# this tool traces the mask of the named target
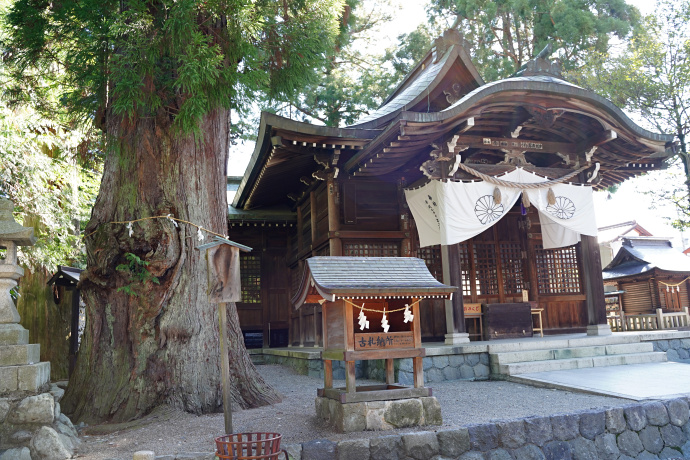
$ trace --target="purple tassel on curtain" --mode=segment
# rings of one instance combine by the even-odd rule
[[[527,210],[523,204],[524,203],[520,202],[521,215],[523,216],[527,215]]]

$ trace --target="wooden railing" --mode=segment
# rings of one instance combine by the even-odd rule
[[[679,312],[663,313],[662,309],[658,308],[655,314],[627,315],[621,311],[615,315],[611,315],[607,317],[608,323],[612,331],[616,332],[627,331],[639,331],[665,329],[675,329],[690,326],[690,313],[686,306],[683,312]]]

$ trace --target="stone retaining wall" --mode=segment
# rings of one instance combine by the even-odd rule
[[[620,460],[681,459],[690,457],[690,431],[688,398],[681,398],[660,402],[630,405],[624,407],[506,421],[438,431],[427,431],[336,442],[321,440],[286,446],[293,460],[393,460],[397,459],[436,460],[454,459],[475,460],[545,459],[550,460],[581,459],[615,459]]]
[[[690,408],[687,398],[678,398],[661,402],[639,403],[621,407],[497,422],[456,428],[388,435],[335,442],[327,440],[316,440],[299,444],[282,445],[293,460],[533,460],[603,459],[618,460],[690,459]],[[155,457],[160,460],[191,459],[206,460],[205,454],[179,455]]]
[[[449,380],[489,380],[489,356],[487,352],[482,353],[475,353],[453,354],[430,356],[423,358],[424,379],[425,383],[434,383]],[[317,378],[323,378],[323,364],[318,352],[308,353],[306,358],[301,356],[291,356],[290,352],[279,354],[263,353],[263,362],[267,364],[281,364],[295,369],[298,373]],[[385,381],[384,360],[372,360],[370,361],[356,361],[356,378],[363,378],[380,381]],[[395,359],[395,371],[397,382],[406,385],[413,385],[412,359]],[[344,362],[339,361],[333,361],[333,377],[337,380],[345,380]],[[314,357],[308,356],[313,353]]]
[[[690,339],[672,339],[668,340],[653,340],[654,351],[665,351],[669,361],[677,361],[690,359]]]

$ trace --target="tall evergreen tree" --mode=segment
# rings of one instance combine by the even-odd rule
[[[618,56],[611,58],[606,55],[599,55],[590,61],[592,65],[578,73],[579,82],[606,96],[619,106],[626,108],[642,119],[648,129],[661,133],[674,134],[677,139],[677,157],[681,163],[684,176],[670,189],[657,189],[652,192],[662,201],[669,202],[676,206],[679,218],[673,224],[680,229],[690,227],[690,153],[688,149],[688,137],[690,133],[690,27],[690,0],[661,0],[656,2],[655,13],[643,18],[633,37]]]
[[[65,412],[87,423],[105,419],[120,421],[140,416],[162,402],[196,413],[215,411],[222,404],[216,307],[208,302],[205,262],[197,249],[197,226],[222,235],[227,234],[225,176],[229,144],[232,135],[231,110],[242,113],[260,93],[287,99],[298,87],[308,84],[331,56],[343,6],[342,0],[60,0],[16,0],[6,18],[11,35],[2,42],[2,58],[12,70],[12,82],[4,88],[6,96],[15,103],[30,103],[49,114],[57,112],[101,128],[106,134],[106,158],[100,191],[86,230],[87,268],[80,283],[87,308],[87,324],[77,364],[62,405]],[[277,401],[278,396],[258,375],[244,349],[235,309],[228,311],[233,400],[243,408]],[[169,219],[148,218],[167,215],[188,222],[176,225]],[[48,94],[56,89],[61,96],[53,101]],[[130,229],[121,222],[139,220]]]
[[[588,53],[608,51],[611,37],[626,38],[639,15],[637,9],[626,4],[624,0],[430,0],[430,13],[439,19],[446,18],[447,22],[465,34],[465,38],[472,44],[473,59],[486,81],[492,81],[509,76],[534,57],[549,43],[553,45],[555,54],[561,61],[566,70],[579,67],[587,60]]]

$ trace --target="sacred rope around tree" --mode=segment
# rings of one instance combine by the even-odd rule
[[[126,221],[113,221],[97,226],[112,224],[127,224],[127,228],[129,229],[129,236],[131,237],[133,232],[132,228],[132,224],[137,222],[154,219],[169,219],[177,228],[178,226],[177,222],[191,225],[197,228],[198,237],[200,241],[204,239],[203,235],[201,233],[202,230],[212,235],[227,239],[229,236],[217,233],[207,229],[197,224],[181,219],[174,217],[170,214],[163,216],[152,216]],[[83,236],[84,240],[98,231],[98,229]]]

